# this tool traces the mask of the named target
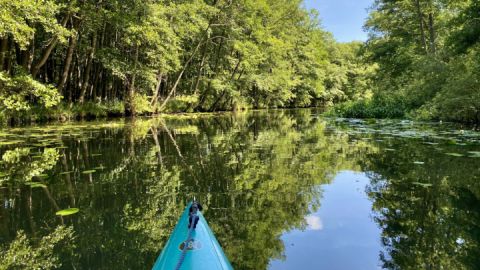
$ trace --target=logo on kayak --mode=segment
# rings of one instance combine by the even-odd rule
[[[201,248],[202,246],[201,242],[197,240],[193,239],[187,243],[187,250],[197,250]],[[179,245],[179,249],[182,250],[184,249],[185,242],[183,242]]]

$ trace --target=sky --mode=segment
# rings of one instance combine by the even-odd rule
[[[368,14],[367,10],[372,4],[374,0],[305,0],[306,7],[309,9],[315,8],[319,11],[323,26],[327,31],[332,32],[336,40],[340,42],[359,41],[364,41],[367,39],[367,35],[362,29],[364,21]]]

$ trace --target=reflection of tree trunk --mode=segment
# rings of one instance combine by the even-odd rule
[[[59,211],[61,210],[58,205],[49,191],[48,187],[43,187],[43,189],[49,200],[52,204],[55,209],[55,211]],[[64,221],[62,216],[58,216],[61,222],[61,224],[64,224]]]
[[[202,154],[202,150],[200,146],[200,144],[198,140],[198,136],[195,136],[195,140],[197,148],[198,156],[199,156],[200,164],[202,169],[202,173],[205,174],[205,167]]]
[[[135,122],[132,121],[129,134],[129,143],[128,154],[130,158],[134,159],[135,157],[135,139],[134,134],[135,126]]]
[[[157,148],[158,161],[161,167],[162,169],[163,167],[163,160],[162,156],[161,149],[158,138],[158,133],[156,128],[152,127],[151,126],[151,130],[155,144]]]
[[[87,170],[90,170],[91,168],[89,162],[89,155],[88,146],[86,141],[84,141],[82,142],[83,150],[83,157],[85,166]],[[90,184],[91,183],[93,183],[93,178],[91,173],[88,174]]]
[[[178,155],[185,164],[184,158],[178,145],[175,139],[169,130],[164,122],[162,121],[161,123],[164,129],[167,133],[168,136],[172,142],[176,150]]]
[[[135,123],[136,122],[132,121],[130,134],[129,135],[129,147],[128,154],[131,160],[134,160],[134,165],[135,163],[135,139],[134,135],[135,127]],[[134,183],[135,191],[139,188],[138,187],[137,173],[133,173],[133,179]]]
[[[161,123],[168,136],[172,142],[182,163],[184,164],[186,169],[190,172],[197,183],[198,183],[198,179],[196,176],[196,175],[185,160],[184,156],[183,156],[179,147],[177,143],[176,142],[175,138],[174,138],[164,122],[162,120]]]
[[[27,213],[31,231],[33,236],[35,237],[36,235],[36,226],[33,218],[32,209],[32,190],[30,187],[29,190],[27,202]]]
[[[76,200],[75,200],[73,188],[71,180],[70,173],[65,173],[65,178],[70,199],[72,207],[74,207],[76,204]],[[62,162],[64,170],[64,172],[69,172],[69,169],[66,156],[65,151],[63,151],[62,158]]]

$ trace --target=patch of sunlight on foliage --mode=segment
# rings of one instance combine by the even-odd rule
[[[173,130],[175,134],[192,134],[196,135],[199,134],[199,130],[197,126],[193,125],[189,125],[185,126],[175,127]]]
[[[150,104],[150,101],[149,101],[147,96],[143,94],[140,94],[136,93],[133,101],[136,112],[136,113],[141,115],[146,113],[150,113],[153,112],[152,107]]]
[[[50,108],[58,104],[62,98],[57,89],[50,85],[43,84],[35,80],[29,75],[18,75],[12,78],[4,72],[0,72],[0,90],[0,110],[15,111],[30,111],[32,102],[28,99],[33,97],[37,102],[37,103],[46,108]]]
[[[5,172],[9,177],[5,179],[0,179],[0,185],[9,180],[23,183],[31,181],[33,177],[40,177],[44,172],[53,168],[59,158],[59,153],[57,149],[53,148],[45,148],[38,158],[32,159],[30,156],[30,148],[23,147],[7,151],[3,154],[2,159],[3,163],[0,164],[0,170]]]
[[[188,112],[192,110],[194,106],[198,103],[199,97],[198,95],[178,95],[170,100],[165,110],[167,112]]]
[[[68,244],[74,237],[74,232],[72,227],[59,226],[51,233],[39,239],[29,238],[22,230],[18,231],[15,239],[8,245],[4,245],[0,246],[0,270],[15,269],[55,269],[62,266],[59,256],[60,251],[63,252],[67,252],[72,246]]]

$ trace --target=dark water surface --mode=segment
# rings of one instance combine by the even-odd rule
[[[342,119],[326,119],[312,110],[294,110],[237,114],[206,115],[55,125],[0,130],[0,269],[150,269],[174,226],[187,201],[196,196],[204,205],[204,214],[235,269],[477,269],[480,264],[480,133],[459,125],[391,120],[366,121]]]

